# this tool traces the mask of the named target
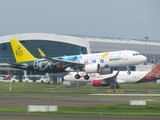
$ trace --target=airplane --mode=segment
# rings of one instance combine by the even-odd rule
[[[145,62],[147,59],[146,57],[135,51],[127,50],[120,51],[99,53],[90,54],[76,55],[69,56],[55,57],[54,58],[48,57],[39,49],[38,49],[40,53],[43,58],[39,59],[34,57],[17,39],[11,39],[10,41],[15,58],[17,63],[10,63],[10,67],[27,70],[32,71],[41,71],[49,73],[55,73],[69,71],[76,71],[77,73],[75,76],[76,79],[80,79],[79,71],[84,71],[87,73],[84,77],[85,81],[89,79],[88,73],[93,73],[97,72],[101,74],[108,74],[113,72],[113,68],[116,67],[127,66],[134,65]],[[130,75],[130,72],[128,68],[128,72]]]
[[[100,73],[93,73],[89,74],[90,78],[89,80],[84,80],[83,78],[85,74],[85,72],[80,72],[81,78],[77,80],[74,78],[74,74],[76,74],[76,72],[71,72],[67,75],[64,76],[64,80],[66,81],[73,82],[78,82],[78,86],[77,86],[79,89],[79,83],[92,83],[92,85],[96,87],[99,86],[111,86],[111,89],[115,89],[113,88],[116,87],[116,89],[118,89],[120,88],[118,84],[131,83],[140,83],[153,81],[159,79],[160,79],[160,60],[155,67],[150,71],[132,71],[131,74],[127,74],[126,71],[115,71],[111,74],[103,75],[98,74]],[[114,86],[115,84],[116,86]]]

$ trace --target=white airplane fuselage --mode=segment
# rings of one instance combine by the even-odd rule
[[[140,83],[154,81],[160,79],[160,60],[155,67],[150,71],[132,71],[131,74],[127,74],[127,72],[125,71],[115,71],[111,74],[101,75],[99,73],[95,73],[87,74],[90,76],[88,80],[84,80],[83,78],[86,73],[84,72],[80,72],[81,79],[75,79],[74,76],[77,73],[75,72],[70,72],[68,75],[64,76],[64,80],[72,82],[81,82],[92,83],[92,85],[96,87],[101,86],[110,86],[111,84],[111,89],[114,89],[115,86],[117,90],[118,88],[119,90],[119,85],[117,84],[130,83]],[[116,84],[116,86],[113,85]]]
[[[81,77],[80,79],[75,79],[75,77],[74,77],[76,73],[77,72],[70,72],[68,75],[64,76],[64,79],[65,81],[74,82],[90,83],[92,83],[93,80],[103,80],[103,79],[114,75],[114,73],[115,75],[117,71],[115,71],[111,74],[103,75],[99,75],[99,73],[95,73],[87,74],[90,76],[89,80],[86,80],[83,78],[86,73],[85,72],[81,72],[79,73]],[[149,71],[148,72],[144,71],[132,71],[131,74],[127,74],[127,72],[125,71],[120,71],[116,79],[116,83],[120,84],[123,83],[135,83],[142,79]]]
[[[85,71],[86,73],[85,77],[84,77],[87,81],[89,78],[88,73],[95,73],[97,72],[101,74],[109,74],[113,72],[113,68],[116,67],[127,66],[134,65],[145,62],[148,59],[144,56],[139,54],[138,52],[129,50],[118,51],[110,52],[98,53],[79,55],[64,56],[58,57],[54,57],[52,58],[47,56],[39,49],[38,49],[40,53],[43,58],[41,59],[35,58],[20,42],[16,39],[11,39],[10,41],[12,48],[16,61],[16,63],[9,63],[9,66],[14,68],[27,70],[32,71],[39,71],[49,73],[55,73],[69,71],[76,71],[77,73],[75,76],[76,79],[79,79],[80,77],[78,73],[79,71]]]
[[[129,50],[125,50],[123,51],[119,51],[104,53],[87,54],[85,55],[69,56],[63,57],[60,59],[64,60],[76,62],[81,63],[88,63],[92,64],[94,63],[98,63],[100,64],[100,68],[112,68],[116,67],[129,66],[134,65],[145,62],[148,59],[144,56],[139,54],[138,52]],[[105,54],[107,55],[104,55]]]

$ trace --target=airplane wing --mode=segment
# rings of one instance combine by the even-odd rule
[[[104,79],[103,77],[103,83],[107,83],[108,84],[112,83],[116,83],[116,79],[121,69],[119,69],[115,75],[105,77]]]
[[[0,67],[9,67],[10,65],[11,64],[4,63],[0,63]]]
[[[51,60],[56,63],[59,64],[61,64],[64,68],[71,67],[71,68],[75,68],[84,67],[85,64],[84,63],[80,63],[68,61],[58,59],[52,58],[45,56],[43,57],[50,60]],[[74,66],[75,66],[76,67],[74,67]]]
[[[62,65],[64,69],[68,67],[73,68],[71,69],[81,68],[82,69],[85,65],[85,63],[80,63],[69,61],[58,59],[53,58],[49,57],[48,57],[38,48],[39,53],[40,51],[41,56],[45,58],[53,61],[54,63]]]

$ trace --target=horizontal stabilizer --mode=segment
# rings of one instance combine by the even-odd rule
[[[11,63],[9,64],[21,67],[26,66],[26,64],[21,64]]]

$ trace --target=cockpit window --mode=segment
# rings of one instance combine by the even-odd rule
[[[134,53],[133,56],[141,55],[140,54],[140,53]]]

